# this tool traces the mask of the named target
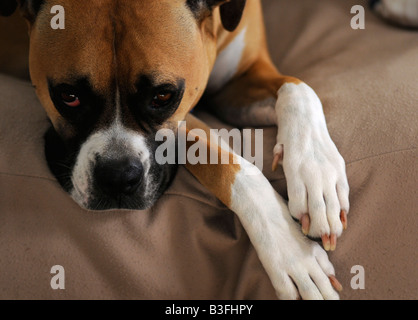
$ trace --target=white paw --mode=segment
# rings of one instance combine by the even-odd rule
[[[302,299],[307,300],[338,300],[339,296],[336,290],[340,291],[342,288],[335,276],[334,268],[328,258],[327,254],[318,243],[310,240],[302,235],[296,222],[291,219],[286,206],[280,199],[283,215],[288,217],[286,233],[283,228],[283,222],[280,222],[277,214],[277,220],[271,215],[268,226],[263,232],[266,238],[274,239],[274,241],[267,241],[262,245],[258,246],[253,242],[258,249],[259,256],[271,280],[279,299],[288,300]]]
[[[334,269],[327,256],[326,252],[316,243],[311,241],[310,243],[306,243],[301,246],[303,254],[299,254],[295,251],[289,252],[291,259],[275,265],[276,269],[276,273],[270,277],[279,299],[284,300],[294,300],[298,299],[309,300],[339,300],[339,295],[332,285],[342,287],[333,275]],[[310,241],[305,238],[304,240]]]
[[[275,161],[280,160],[283,166],[288,188],[289,208],[291,215],[302,223],[303,232],[315,238],[321,237],[326,250],[334,250],[336,246],[336,240],[341,234],[347,223],[346,215],[349,210],[349,189],[345,169],[345,163],[329,135],[326,124],[321,102],[314,91],[304,83],[296,84],[289,83],[282,86],[278,93],[278,100],[276,106],[276,111],[278,115],[278,128],[277,144],[274,149]]]
[[[341,286],[335,278],[334,268],[330,262],[326,253],[317,243],[310,240],[301,233],[298,225],[291,217],[287,204],[272,187],[260,170],[257,175],[247,175],[243,173],[238,173],[231,189],[231,201],[230,208],[237,214],[251,241],[280,299],[339,299],[338,295],[334,288],[341,291]],[[242,169],[251,165],[242,159]]]

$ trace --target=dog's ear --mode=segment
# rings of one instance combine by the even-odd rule
[[[17,8],[18,4],[16,0],[0,0],[0,16],[9,16],[13,14]]]
[[[188,5],[194,13],[198,16],[202,14],[202,10],[213,10],[215,7],[220,6],[220,11],[222,23],[225,29],[232,32],[237,28],[241,20],[245,6],[247,0],[187,0]]]
[[[0,16],[11,16],[16,10],[18,6],[22,12],[24,17],[30,21],[33,22],[42,5],[44,2],[44,0],[0,0]]]
[[[220,10],[222,22],[223,25],[226,30],[231,31],[235,30],[238,26],[241,20],[245,6],[246,2],[246,0],[232,0],[230,1],[225,3],[221,5]]]

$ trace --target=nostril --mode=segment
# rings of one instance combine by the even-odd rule
[[[125,177],[125,181],[121,187],[121,191],[126,194],[130,194],[135,192],[138,188],[143,179],[143,175],[142,164],[141,166],[135,165],[133,165],[127,168],[126,167]]]
[[[95,182],[102,191],[108,195],[114,197],[123,194],[130,195],[137,191],[143,179],[143,166],[139,160],[123,159],[125,160],[112,160],[102,161],[96,165],[94,173]]]

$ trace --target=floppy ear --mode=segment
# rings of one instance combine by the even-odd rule
[[[24,17],[30,21],[31,21],[32,23],[45,0],[0,0],[0,16],[9,16],[14,13],[18,6],[22,12]]]
[[[17,1],[15,0],[0,0],[0,16],[8,16],[12,15],[15,11],[18,5]]]
[[[221,4],[220,10],[222,23],[225,29],[229,31],[234,31],[238,26],[241,20],[243,13],[244,7],[245,9],[246,0],[232,0],[222,5]]]
[[[225,29],[229,31],[234,31],[238,26],[241,20],[244,8],[245,8],[246,0],[187,0],[187,4],[192,11],[197,17],[201,17],[204,13],[214,9],[215,7],[220,6],[221,21]]]

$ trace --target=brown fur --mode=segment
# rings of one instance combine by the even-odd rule
[[[203,184],[221,201],[229,208],[231,204],[231,187],[235,180],[236,174],[241,170],[241,166],[238,164],[234,164],[234,155],[226,150],[222,149],[218,144],[208,140],[211,136],[209,127],[201,121],[190,114],[186,116],[187,130],[186,128],[188,134],[192,129],[201,129],[205,131],[207,140],[202,137],[198,137],[198,143],[202,143],[206,144],[207,150],[207,164],[199,164],[193,165],[189,163],[186,164],[186,168]],[[218,159],[217,164],[210,164],[210,154],[213,149],[217,150]],[[222,164],[221,159],[227,153],[229,165]],[[196,142],[187,141],[187,149]],[[214,175],[216,177],[221,177],[221,179],[213,179]]]
[[[179,77],[186,79],[186,88],[180,107],[162,127],[175,128],[178,121],[184,120],[203,95],[217,55],[230,43],[243,28],[247,28],[245,51],[234,80],[220,93],[221,100],[228,104],[233,97],[238,105],[248,105],[255,101],[277,96],[277,91],[284,82],[299,82],[294,78],[281,76],[273,65],[268,54],[260,0],[249,0],[243,14],[243,21],[234,32],[227,32],[222,26],[218,7],[198,25],[191,11],[186,8],[184,0],[154,0],[132,1],[97,0],[47,0],[34,25],[30,25],[30,70],[32,81],[36,88],[38,96],[55,128],[63,136],[71,137],[73,129],[57,111],[50,98],[46,78],[51,78],[58,82],[66,82],[71,80],[72,75],[80,75],[89,77],[95,90],[104,94],[113,90],[116,82],[122,94],[134,88],[138,74],[153,74],[158,81],[164,82]],[[239,165],[209,165],[187,166],[192,173],[227,205],[230,204],[230,192],[236,172],[240,170]],[[53,5],[62,5],[66,11],[66,30],[54,30],[50,28],[50,19],[49,8]],[[207,125],[192,119],[192,124],[208,131]],[[247,87],[252,93],[243,97],[241,91]],[[218,148],[218,146],[208,146],[208,148]]]

